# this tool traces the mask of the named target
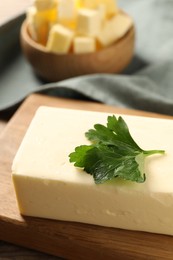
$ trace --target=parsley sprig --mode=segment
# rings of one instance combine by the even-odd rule
[[[145,150],[141,149],[133,139],[130,133],[127,125],[121,116],[117,119],[114,115],[112,116],[108,116],[107,121],[107,126],[99,124],[94,125],[94,129],[90,129],[89,131],[85,133],[86,137],[91,141],[91,145],[83,145],[76,147],[74,152],[69,155],[70,159],[70,162],[74,163],[74,166],[82,168],[88,173],[92,175],[96,184],[99,184],[117,177],[119,177],[125,180],[128,180],[140,183],[144,182],[146,178],[144,171],[144,165],[145,157],[154,154],[162,154],[166,151],[162,150]]]

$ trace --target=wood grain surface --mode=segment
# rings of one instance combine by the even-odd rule
[[[69,108],[100,111],[125,114],[137,114],[143,116],[165,117],[160,115],[133,110],[121,109],[96,103],[85,102],[81,101],[47,97],[39,95],[31,95],[24,103],[9,122],[0,137],[0,227],[0,239],[9,242],[56,256],[68,259],[146,259],[173,259],[173,237],[164,235],[160,235],[142,232],[137,232],[103,227],[92,225],[42,219],[38,218],[24,217],[20,215],[17,207],[16,200],[11,179],[11,163],[18,147],[33,116],[36,110],[40,105],[44,105]],[[38,254],[34,259],[41,259],[49,256]],[[13,258],[12,251],[11,253],[11,260]],[[29,251],[25,251],[26,256]]]

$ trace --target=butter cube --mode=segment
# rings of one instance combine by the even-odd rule
[[[46,0],[48,1],[42,0],[36,0],[35,2],[35,6],[38,14],[49,23],[53,23],[57,22],[57,1],[55,0]]]
[[[96,40],[94,38],[88,37],[75,37],[73,43],[73,47],[74,53],[88,53],[96,51]]]
[[[102,21],[101,16],[99,10],[81,9],[79,9],[78,14],[77,26],[76,30],[78,34],[90,36],[94,36],[98,35],[101,29]]]
[[[24,215],[68,221],[72,221],[124,229],[152,232],[173,235],[173,171],[172,167],[173,157],[173,120],[122,115],[127,123],[132,134],[139,146],[147,150],[154,148],[163,149],[167,152],[164,156],[152,156],[146,158],[147,170],[146,182],[142,183],[133,183],[116,178],[108,183],[100,184],[95,184],[92,176],[80,169],[76,168],[73,164],[69,162],[69,155],[74,149],[78,145],[91,143],[86,138],[84,133],[93,127],[95,123],[105,124],[108,114],[106,113],[74,110],[49,107],[40,107],[35,116],[26,134],[14,159],[12,167],[12,177],[15,189],[20,212]]]
[[[89,0],[80,0],[81,4],[82,7],[85,8],[95,9],[96,8],[98,4],[98,0],[91,0],[93,1]]]
[[[35,7],[32,7],[28,8],[28,9],[26,13],[26,17],[28,25],[28,30],[31,37],[34,41],[38,41],[38,38],[35,24],[34,20],[35,12],[36,14],[36,9]]]
[[[103,4],[104,5],[106,9],[106,13],[107,17],[113,16],[114,15],[118,12],[118,8],[116,2],[116,0],[81,0],[81,6],[82,4],[83,8],[87,8],[94,9],[98,8],[98,6]]]
[[[97,36],[98,41],[104,46],[107,46],[113,43],[125,35],[132,25],[133,21],[132,20],[129,16],[119,13],[110,19],[106,21],[102,29],[98,35]]]
[[[74,0],[59,0],[58,4],[58,8],[59,14],[58,12],[59,19],[72,19],[76,16],[77,10],[76,1]]]
[[[52,9],[56,6],[57,8],[57,1],[55,0],[35,0],[34,2],[34,6],[36,7],[38,11],[43,11],[47,10]]]
[[[50,31],[49,38],[48,37],[47,47],[48,51],[55,53],[67,53],[69,50],[71,46],[74,34],[74,32],[59,24],[55,24],[57,25],[53,25]]]
[[[106,8],[104,4],[99,4],[97,8],[97,9],[99,12],[99,13],[101,20],[101,27],[103,25],[107,18],[106,17]]]
[[[58,5],[58,22],[70,28],[75,28],[76,24],[77,14],[77,10],[78,2],[75,1],[77,0],[59,0]]]
[[[107,17],[109,17],[113,16],[118,13],[118,9],[117,4],[115,0],[98,0],[99,4],[103,4],[107,7],[106,8]]]
[[[30,35],[33,40],[44,45],[46,44],[48,36],[48,31],[49,29],[48,22],[44,15],[43,16],[41,12],[38,12],[36,8],[32,6],[33,7],[28,8],[27,12],[26,16],[27,15],[28,28],[29,32]]]

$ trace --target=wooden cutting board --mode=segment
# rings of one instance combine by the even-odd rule
[[[32,95],[22,105],[10,121],[0,137],[0,239],[12,243],[68,259],[133,259],[173,259],[173,237],[170,236],[116,229],[84,224],[43,219],[28,217],[22,217],[19,213],[11,179],[11,164],[18,147],[33,116],[36,110],[40,105],[44,105],[68,108],[90,110],[110,112],[112,113],[133,114],[144,116],[159,117],[166,117],[166,116],[125,109],[121,109],[96,103],[87,102],[58,98],[54,98],[38,95]]]

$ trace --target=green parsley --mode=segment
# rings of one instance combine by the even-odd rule
[[[107,121],[107,126],[99,124],[94,125],[94,129],[90,129],[89,131],[85,133],[86,137],[91,141],[91,145],[83,145],[76,147],[74,152],[69,155],[70,159],[70,162],[74,163],[74,166],[82,168],[88,173],[92,175],[96,184],[99,184],[117,177],[120,177],[121,179],[128,180],[140,183],[144,182],[146,178],[144,171],[144,165],[145,157],[154,154],[158,153],[163,154],[165,150],[144,150],[139,147],[133,139],[130,133],[127,125],[121,116],[117,119],[114,115],[112,116],[108,116]]]

